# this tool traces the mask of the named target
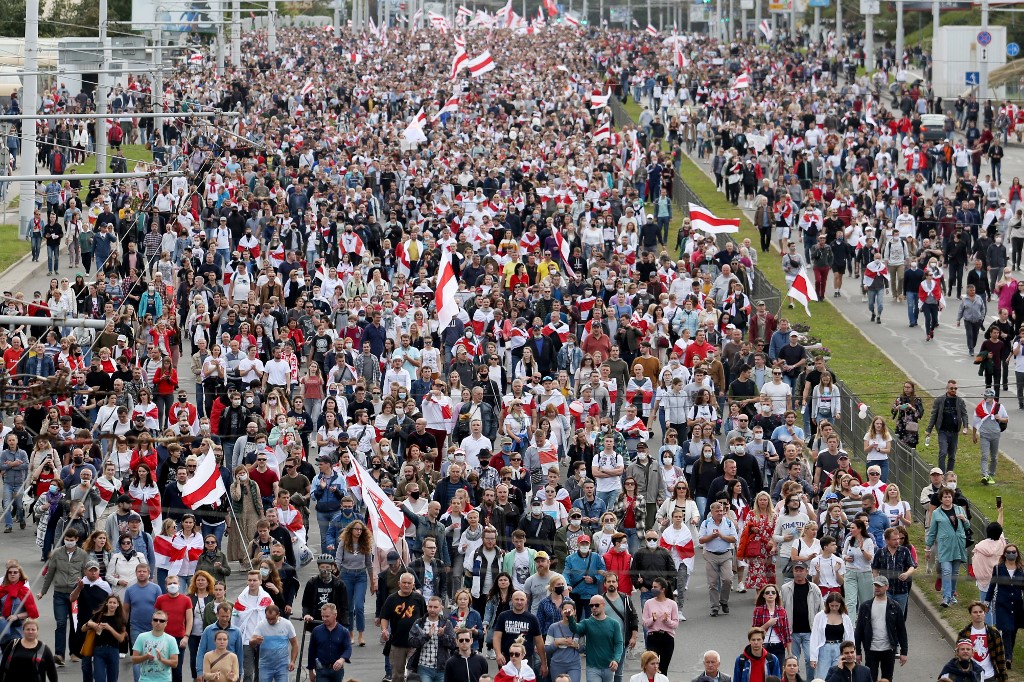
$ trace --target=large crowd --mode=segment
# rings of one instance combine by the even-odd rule
[[[58,669],[78,662],[85,682],[115,682],[129,657],[135,681],[284,682],[297,667],[313,681],[340,682],[351,659],[378,657],[385,682],[621,681],[630,653],[640,654],[635,682],[665,682],[687,614],[702,608],[725,625],[743,619],[733,593],[753,593],[754,607],[742,652],[704,652],[702,681],[892,680],[909,658],[906,612],[915,571],[937,573],[944,608],[958,608],[958,582],[969,563],[983,599],[969,604],[954,654],[939,675],[952,680],[1006,680],[1024,600],[1018,549],[994,522],[976,539],[954,466],[959,436],[970,433],[994,456],[1007,415],[999,402],[1024,297],[985,330],[986,397],[970,414],[953,381],[928,416],[912,382],[858,442],[843,442],[833,427],[843,404],[834,373],[781,314],[750,296],[758,256],[777,243],[794,280],[809,264],[823,301],[830,271],[837,292],[846,274],[860,278],[880,321],[885,290],[919,300],[927,321],[943,306],[966,256],[982,254],[981,277],[968,273],[968,302],[1001,284],[1008,236],[1017,262],[1024,240],[1017,179],[1003,201],[997,152],[1018,117],[1014,107],[959,101],[943,142],[924,141],[919,116],[942,107],[904,68],[921,55],[859,55],[856,37],[717,43],[707,39],[534,24],[530,28],[319,33],[281,31],[276,55],[259,33],[243,37],[243,64],[219,77],[189,61],[156,94],[145,76],[110,91],[110,143],[117,167],[189,171],[184,176],[81,185],[73,177],[40,185],[29,240],[53,277],[47,292],[5,292],[4,313],[40,316],[40,323],[0,330],[6,413],[0,454],[6,533],[35,532],[44,574],[34,579],[12,558],[0,586],[0,675],[56,682]],[[713,158],[714,177],[733,201],[756,210],[759,244],[702,234],[670,199],[682,154]],[[93,124],[69,125],[60,114],[93,106],[58,83],[42,94],[39,163],[60,174],[93,150]],[[893,443],[916,447],[922,426],[942,443],[942,459],[923,491],[901,491],[888,478]],[[457,316],[443,329],[437,322],[440,268],[449,261],[458,279]],[[601,97],[607,92],[642,105],[638,123],[613,129]],[[873,79],[853,77],[863,62],[896,72],[895,105]],[[50,311],[107,322],[103,330],[47,324]],[[132,115],[151,108],[155,97],[182,116],[153,125]],[[205,463],[225,492],[192,502]],[[963,303],[971,353],[987,318]],[[42,599],[51,601],[57,631],[40,636],[38,617]],[[687,603],[688,584],[701,566],[709,589]],[[146,144],[153,161],[125,157],[128,144]],[[239,113],[207,120],[187,116],[200,108]],[[927,527],[923,548],[909,540],[914,522]],[[991,160],[992,181],[979,180],[981,155]],[[485,49],[496,67],[475,74]],[[994,484],[995,456],[981,474]]]

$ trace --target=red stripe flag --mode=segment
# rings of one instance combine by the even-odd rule
[[[183,503],[191,509],[195,509],[201,506],[214,504],[223,498],[226,492],[223,480],[212,453],[208,453],[198,463],[195,476],[187,481],[182,491]]]
[[[570,265],[569,264],[569,259],[571,254],[569,242],[564,239],[560,231],[555,231],[554,234],[555,240],[559,250],[560,255],[567,273],[570,278],[575,278],[575,274]]]
[[[357,461],[353,459],[356,474],[363,492],[362,498],[367,507],[370,526],[374,535],[374,544],[378,547],[387,550],[395,548],[397,539],[403,535],[406,527],[411,525],[394,501],[388,498],[379,485]]]
[[[658,37],[659,33],[657,29],[653,25],[649,24],[646,28],[646,32],[653,37]]]
[[[709,234],[730,233],[734,233],[739,231],[740,223],[740,219],[726,219],[718,218],[707,209],[690,202],[689,209],[691,224],[694,228]]]
[[[435,304],[440,331],[447,328],[458,313],[459,308],[456,299],[458,285],[451,259],[451,253],[445,249],[442,253],[439,269],[437,288],[435,292]]]
[[[467,67],[473,77],[478,77],[495,69],[496,66],[488,50],[484,52],[475,58],[467,62]]]
[[[568,14],[564,14],[565,22],[574,27],[579,27],[580,23],[578,19]]]
[[[794,280],[787,294],[788,297],[803,305],[808,316],[811,316],[808,304],[809,301],[818,301],[816,294],[807,277],[805,269],[802,267]]]

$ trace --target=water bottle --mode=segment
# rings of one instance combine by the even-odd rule
[[[927,434],[925,440],[925,446],[928,447],[930,446],[931,437],[930,434]]]

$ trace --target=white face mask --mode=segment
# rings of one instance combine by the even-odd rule
[[[589,554],[591,549],[589,545],[584,545],[579,547],[579,553],[581,556],[585,556]]]
[[[614,530],[614,524],[603,524],[603,529],[606,534],[611,534]]]
[[[173,595],[177,595],[181,587],[177,584],[166,584],[166,590],[168,594]]]
[[[654,539],[648,539],[646,542],[647,547],[651,549],[653,549],[657,548],[658,544],[658,540]]]

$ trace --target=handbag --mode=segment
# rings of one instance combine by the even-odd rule
[[[919,433],[920,427],[919,422],[915,421],[906,421],[904,425],[904,430],[908,433]]]
[[[95,648],[96,634],[96,630],[89,629],[85,634],[83,642],[80,648],[80,655],[83,657],[93,656]]]

